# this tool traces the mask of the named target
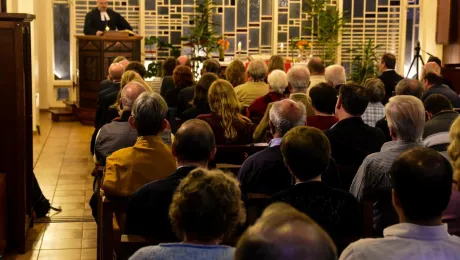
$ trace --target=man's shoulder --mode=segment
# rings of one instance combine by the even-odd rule
[[[372,250],[374,256],[378,258],[375,259],[382,259],[377,257],[382,257],[385,252],[381,252],[382,254],[383,255],[379,255],[375,254],[377,250],[375,248],[376,245],[379,245],[385,242],[383,238],[365,238],[352,243],[343,251],[340,257],[340,260],[351,260],[356,259],[356,260],[360,259],[364,259],[363,257],[367,257],[365,259],[370,259],[372,258],[367,258],[368,255],[365,253],[365,249],[369,248],[373,248],[374,250]],[[383,247],[382,250],[384,250]]]

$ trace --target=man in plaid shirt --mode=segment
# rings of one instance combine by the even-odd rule
[[[376,126],[376,122],[384,117],[385,113],[384,111],[385,109],[382,102],[385,97],[385,88],[383,83],[380,79],[376,78],[374,79],[370,79],[366,81],[364,85],[369,101],[368,107],[362,116],[363,121],[368,125],[374,127]]]

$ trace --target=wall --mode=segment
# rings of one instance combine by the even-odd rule
[[[420,0],[420,33],[419,37],[422,50],[429,53],[442,59],[443,55],[443,46],[439,44],[436,44],[436,31],[437,21],[436,12],[438,5],[438,1],[434,0]],[[428,60],[429,56],[428,54],[422,52],[422,56],[425,62]]]

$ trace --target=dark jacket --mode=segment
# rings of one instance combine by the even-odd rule
[[[168,106],[168,107],[173,108],[177,108],[178,106],[178,100],[179,92],[183,89],[175,88],[173,89],[168,91],[166,94],[165,100]],[[176,115],[178,115],[177,110],[176,111]]]
[[[209,105],[205,106],[207,107],[201,107],[195,106],[186,110],[180,115],[179,116],[183,122],[184,122],[190,119],[194,119],[203,114],[207,114],[211,113],[211,111],[209,107]]]
[[[380,129],[366,125],[360,117],[352,117],[340,121],[332,128],[324,132],[330,141],[331,147],[332,157],[335,161],[338,169],[344,190],[348,190],[357,171],[366,156],[372,153],[380,151],[381,147],[386,140],[384,133]]]
[[[107,9],[107,13],[111,19],[106,22],[101,20],[100,11],[96,8],[95,8],[86,14],[86,18],[85,16],[84,33],[86,35],[96,35],[96,31],[105,31],[106,26],[110,26],[110,30],[126,30],[124,29],[132,30],[132,27],[130,25],[120,14],[109,8]]]
[[[392,138],[390,134],[388,124],[386,118],[384,117],[376,122],[376,126],[374,127],[378,128],[384,132],[386,139],[386,141],[392,141]]]
[[[112,80],[106,79],[102,81],[101,80],[99,92],[103,91],[104,90],[112,87],[114,83],[113,82]]]
[[[385,93],[386,91],[385,97],[382,103],[385,104],[387,103],[390,97],[394,96],[394,94],[395,88],[398,82],[404,78],[395,72],[397,71],[391,70],[389,70],[384,72],[378,77],[384,83],[385,89]]]
[[[270,147],[251,156],[244,162],[238,174],[238,178],[241,184],[241,189],[244,194],[251,193],[264,193],[262,194],[272,195],[276,193],[289,188],[293,185],[294,181],[292,176],[284,163],[283,156],[282,157],[280,146],[276,145],[277,146]]]
[[[177,109],[178,107],[177,114],[180,115],[183,113],[183,112],[192,107],[192,106],[190,103],[193,99],[194,98],[195,86],[190,86],[192,87],[187,87],[183,89],[179,92],[178,98],[178,102]]]
[[[448,98],[451,102],[454,108],[460,108],[460,99],[459,95],[447,86],[445,85],[439,84],[441,85],[434,85],[429,88],[423,95],[422,97],[422,101],[425,101],[430,95],[435,94],[439,94],[443,95]]]
[[[339,251],[344,249],[351,242],[355,239],[358,239],[361,234],[361,216],[359,212],[358,202],[350,193],[337,189],[331,188],[319,181],[310,181],[312,182],[298,183],[289,189],[276,194],[271,198],[270,203],[279,202],[284,202],[289,204],[310,217],[329,234],[337,246]]]
[[[149,183],[139,189],[130,196],[127,211],[125,229],[127,234],[133,234],[140,235],[152,238],[160,242],[173,242],[179,240],[173,231],[169,217],[169,207],[172,201],[173,195],[181,180],[197,167],[191,166],[186,166],[179,168],[167,178]]]
[[[457,112],[453,111],[442,111],[432,116],[431,120],[430,120],[425,123],[424,129],[423,138],[425,138],[433,134],[439,133],[442,132],[449,132],[451,126],[454,121],[455,121],[459,114]]]
[[[174,89],[175,87],[174,82],[172,76],[167,76],[163,77],[160,89],[160,95],[164,98],[166,97],[166,93],[169,91]]]

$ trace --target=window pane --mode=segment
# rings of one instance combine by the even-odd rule
[[[54,26],[54,78],[57,80],[68,80],[71,78],[70,67],[70,26],[69,21],[70,13],[68,4],[54,4],[53,10]]]

